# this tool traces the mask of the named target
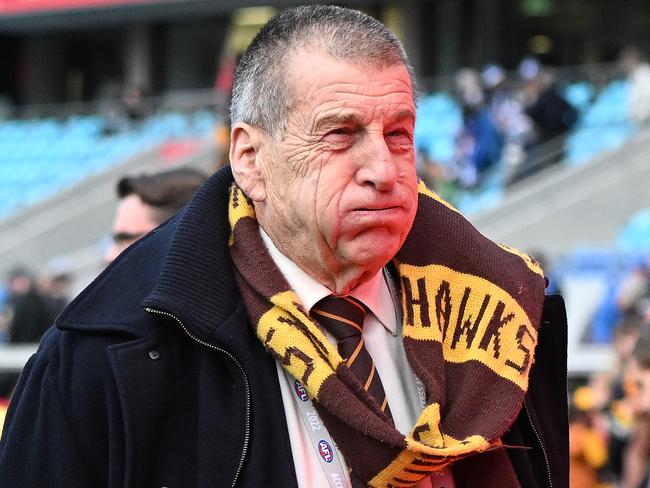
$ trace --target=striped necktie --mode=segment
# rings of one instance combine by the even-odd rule
[[[337,341],[338,351],[351,371],[360,382],[364,388],[377,403],[380,408],[392,422],[392,417],[381,381],[373,360],[365,347],[362,333],[366,310],[363,304],[353,297],[331,295],[322,299],[312,307],[311,312],[322,326],[326,328],[334,337]]]

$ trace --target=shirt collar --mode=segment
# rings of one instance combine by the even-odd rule
[[[320,300],[331,294],[331,290],[315,280],[290,259],[279,251],[265,231],[260,226],[259,231],[265,245],[271,257],[282,273],[290,286],[299,298],[304,308],[309,312],[314,305]],[[390,291],[381,270],[370,279],[351,290],[349,294],[364,303],[386,329],[394,335],[396,331],[396,319],[393,301]]]

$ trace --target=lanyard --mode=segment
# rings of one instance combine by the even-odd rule
[[[302,421],[309,436],[310,442],[317,455],[319,461],[331,488],[350,488],[341,461],[341,455],[326,427],[322,422],[307,393],[302,384],[296,380],[285,370],[285,374],[289,380],[289,384],[293,385],[292,391],[294,400],[298,407]]]

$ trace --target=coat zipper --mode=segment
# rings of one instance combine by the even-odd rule
[[[544,445],[538,432],[533,422],[531,417],[527,406],[524,401],[524,408],[526,412],[527,417],[534,433],[538,441],[542,451],[545,461],[546,469],[549,483],[549,487],[552,488],[553,486],[549,461]]]
[[[229,352],[223,349],[213,345],[197,337],[191,333],[180,319],[170,313],[147,307],[145,310],[150,313],[163,315],[174,319],[191,339],[200,344],[220,352],[224,354],[236,364],[240,371],[244,382],[246,403],[245,412],[245,430],[244,443],[238,467],[233,481],[231,487],[234,488],[241,473],[249,445],[250,439],[250,426],[251,404],[251,398],[249,381],[245,371],[240,362]]]

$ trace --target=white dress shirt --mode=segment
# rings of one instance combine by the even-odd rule
[[[375,276],[353,289],[350,294],[365,304],[370,311],[366,316],[363,328],[363,336],[366,348],[372,357],[382,382],[396,427],[401,433],[406,434],[412,429],[423,407],[424,401],[424,388],[413,372],[406,358],[400,331],[401,323],[400,313],[384,275],[380,270]],[[302,418],[294,388],[294,379],[276,362],[298,484],[300,488],[324,488],[330,485],[327,476],[322,468],[315,448]],[[260,227],[260,234],[272,258],[299,299],[307,313],[321,299],[331,294],[331,290],[312,278],[287,257],[280,252],[265,232]],[[417,488],[453,488],[453,481],[448,471],[420,482]],[[341,460],[346,486],[351,486],[347,466],[339,454]],[[335,344],[336,340],[328,332],[324,331],[327,338]]]

